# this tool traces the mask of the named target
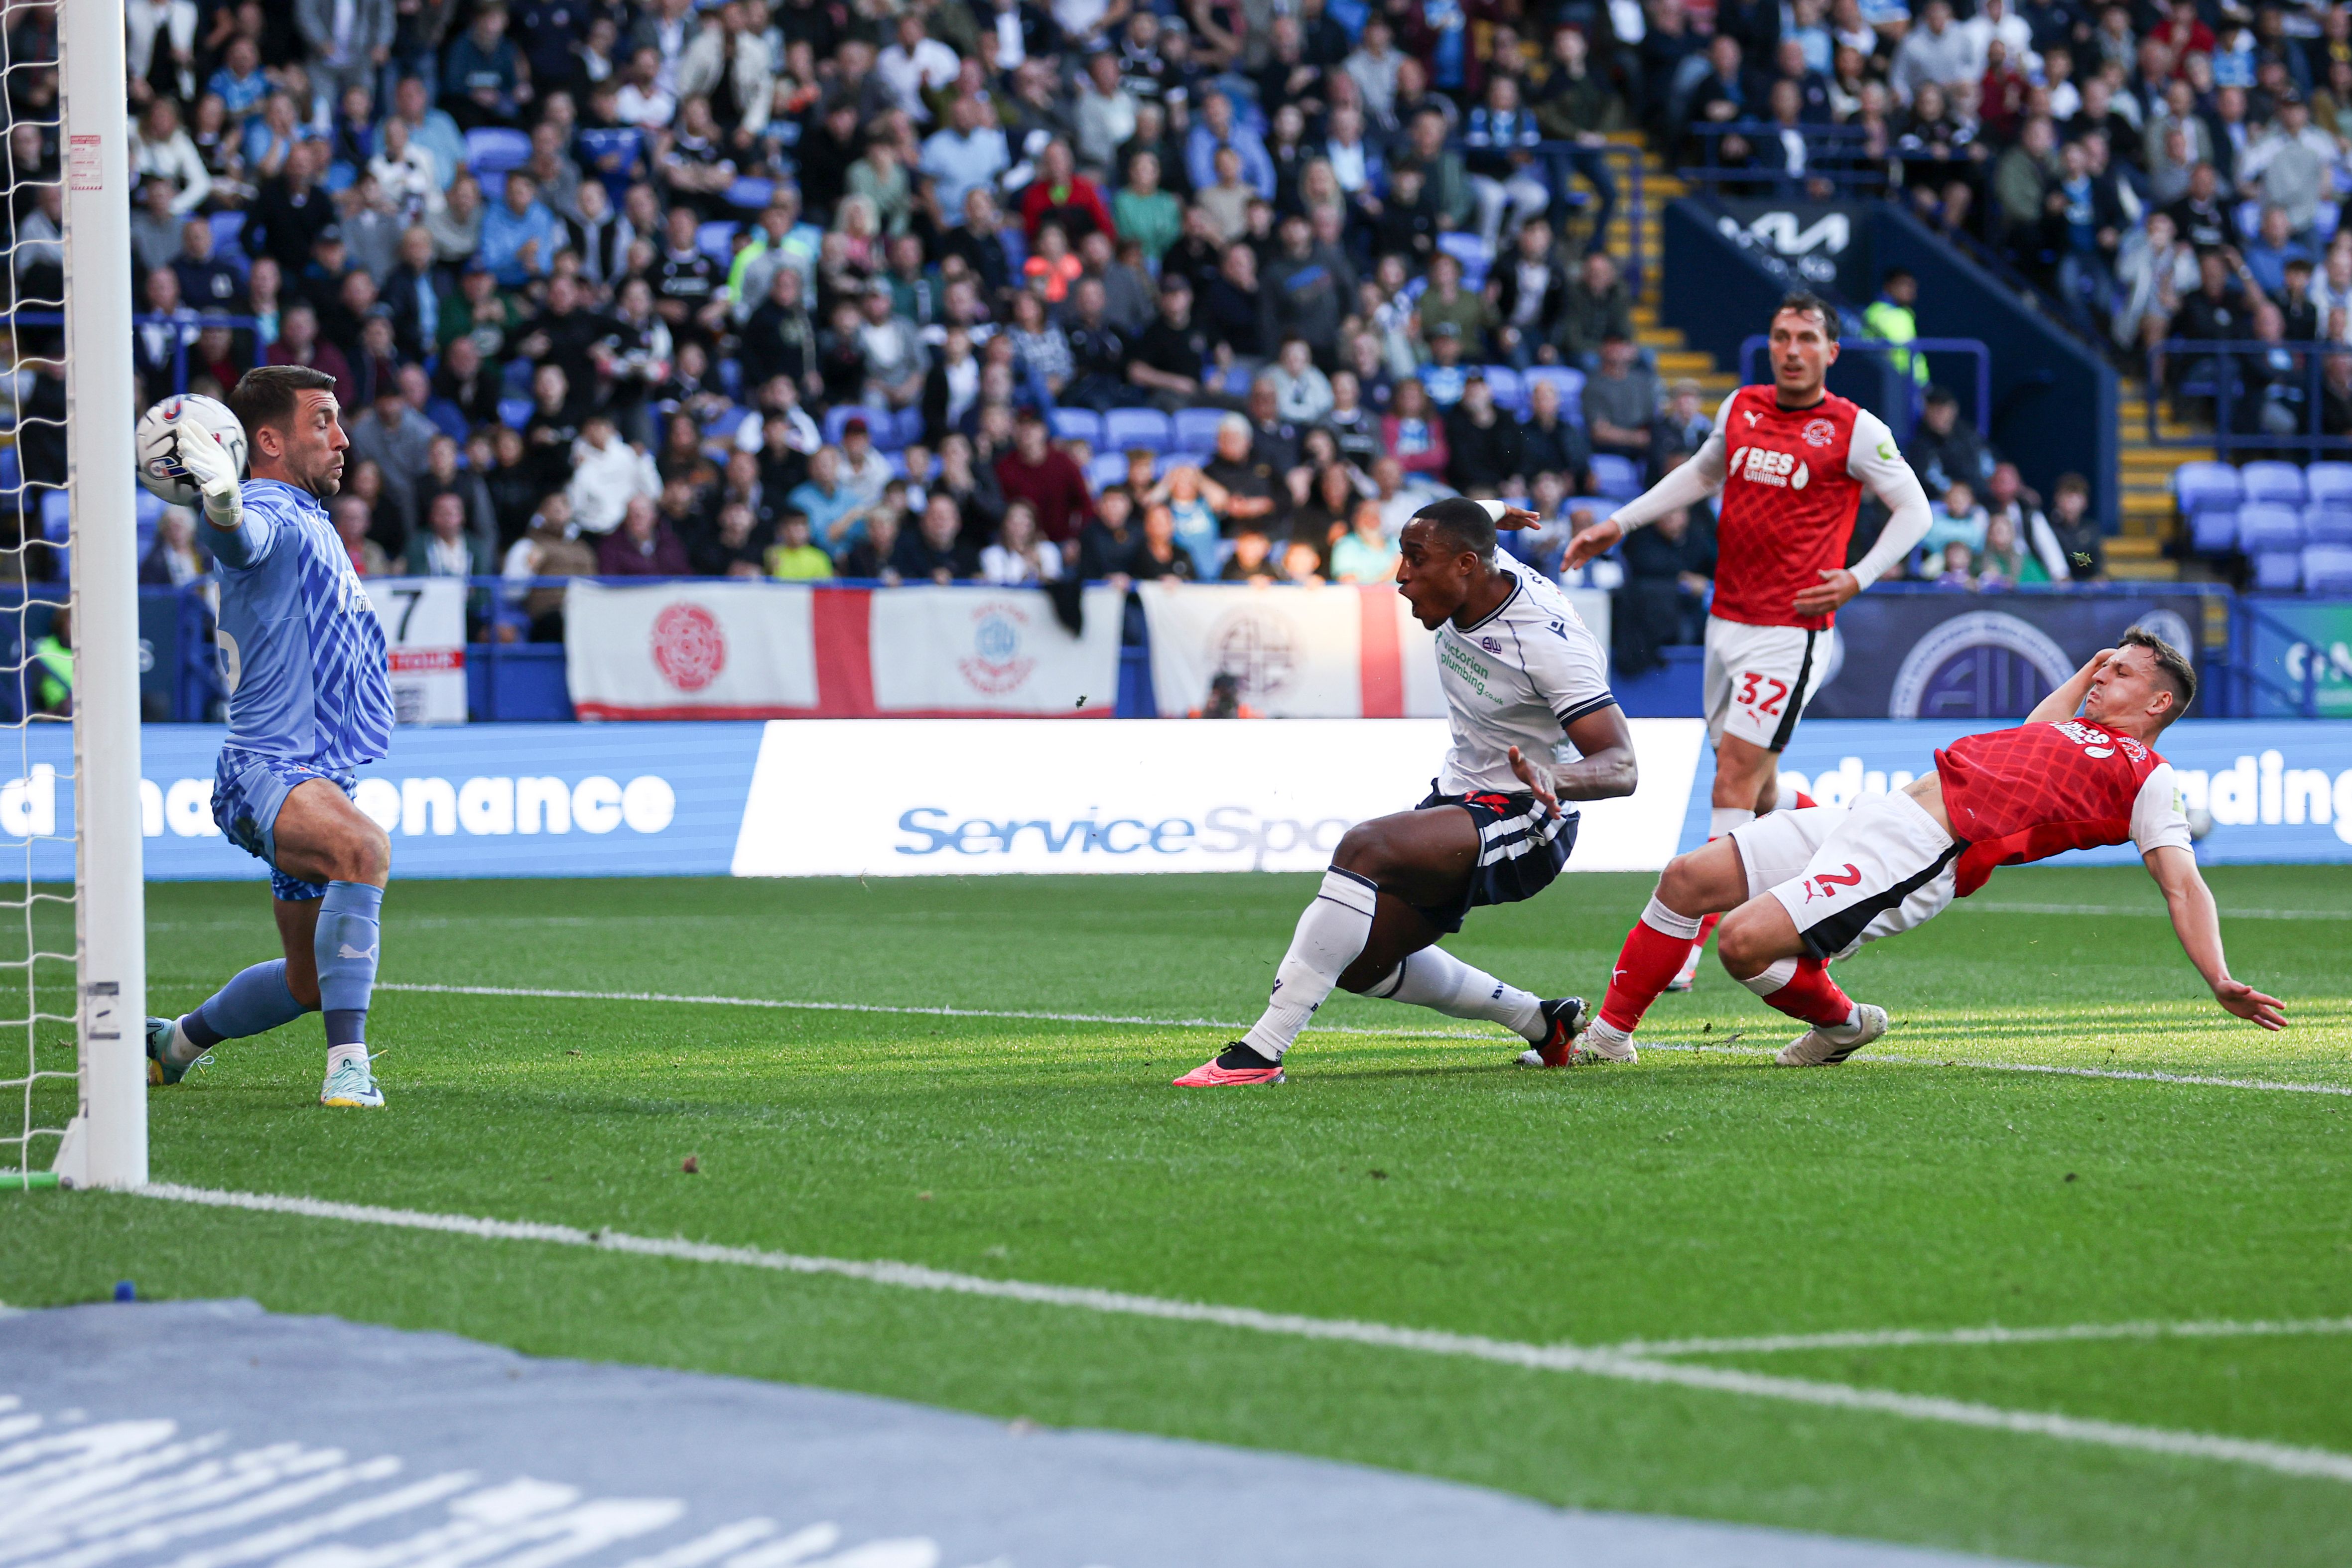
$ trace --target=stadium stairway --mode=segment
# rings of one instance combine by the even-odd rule
[[[2149,442],[2148,390],[2144,381],[2124,377],[2118,388],[2120,505],[2120,532],[2106,542],[2110,574],[2119,581],[2177,582],[2181,576],[2179,562],[2166,559],[2161,552],[2180,527],[2172,486],[2174,472],[2185,462],[2213,460],[2215,453],[2210,444],[2154,446]],[[2159,406],[2158,430],[2165,440],[2193,440],[2202,434]]]
[[[1644,147],[1638,132],[1616,132],[1610,139],[1618,144],[1637,149],[1643,160],[1643,208],[1638,217],[1641,253],[1644,268],[1643,286],[1632,310],[1638,342],[1653,353],[1661,382],[1666,385],[1686,377],[1698,382],[1708,412],[1738,385],[1737,369],[1718,366],[1712,353],[1689,347],[1682,331],[1660,324],[1657,301],[1663,279],[1663,212],[1665,205],[1687,192],[1662,155]],[[1623,266],[1633,254],[1636,218],[1632,207],[1630,181],[1621,178],[1621,198],[1606,240],[1609,252]]]

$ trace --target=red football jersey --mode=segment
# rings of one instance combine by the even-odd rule
[[[1714,437],[1723,441],[1727,476],[1721,494],[1714,616],[1742,624],[1825,629],[1834,616],[1799,616],[1790,608],[1797,593],[1820,584],[1822,571],[1843,568],[1865,477],[1882,465],[1902,466],[1890,433],[1876,416],[1833,394],[1806,409],[1782,410],[1771,384],[1742,386],[1723,404]]]
[[[2088,720],[2074,719],[1968,736],[1934,753],[1953,836],[1968,845],[1956,866],[1956,895],[1966,898],[1983,885],[1995,867],[2035,861],[2072,849],[2121,844],[2132,838],[2134,812],[2147,781],[2166,761],[2138,741],[2112,734]]]

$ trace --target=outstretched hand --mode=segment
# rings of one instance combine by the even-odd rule
[[[1515,773],[1531,795],[1544,806],[1547,816],[1557,816],[1559,812],[1559,801],[1548,769],[1539,767],[1525,757],[1515,745],[1508,750],[1508,760]]]
[[[1540,529],[1543,525],[1543,518],[1533,510],[1507,505],[1495,525],[1497,530],[1506,531],[1528,529]]]
[[[1568,543],[1562,564],[1563,570],[1579,567],[1614,546],[1624,537],[1625,530],[1622,522],[1612,517],[1574,535]]]
[[[2217,984],[2213,988],[2216,1000],[2228,1012],[2236,1016],[2253,1022],[2266,1030],[2278,1031],[2287,1027],[2280,1000],[2259,992],[2244,983],[2231,979]]]
[[[227,451],[209,430],[184,425],[173,433],[173,470],[194,484],[202,495],[207,513],[215,520],[236,516],[239,484],[236,467]]]

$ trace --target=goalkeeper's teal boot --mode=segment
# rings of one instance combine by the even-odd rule
[[[172,1047],[176,1042],[178,1030],[176,1018],[147,1018],[146,1047],[150,1061],[148,1075],[151,1086],[166,1086],[178,1084],[189,1071],[211,1065],[212,1058],[206,1051],[184,1063],[173,1060]]]
[[[382,1090],[364,1058],[347,1059],[329,1074],[322,1086],[320,1102],[324,1106],[337,1108],[379,1109],[386,1103]]]

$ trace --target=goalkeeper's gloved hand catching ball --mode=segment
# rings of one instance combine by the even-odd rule
[[[241,502],[236,462],[212,434],[199,426],[185,424],[173,432],[174,454],[179,470],[199,489],[207,519],[217,527],[236,528],[241,520]]]

